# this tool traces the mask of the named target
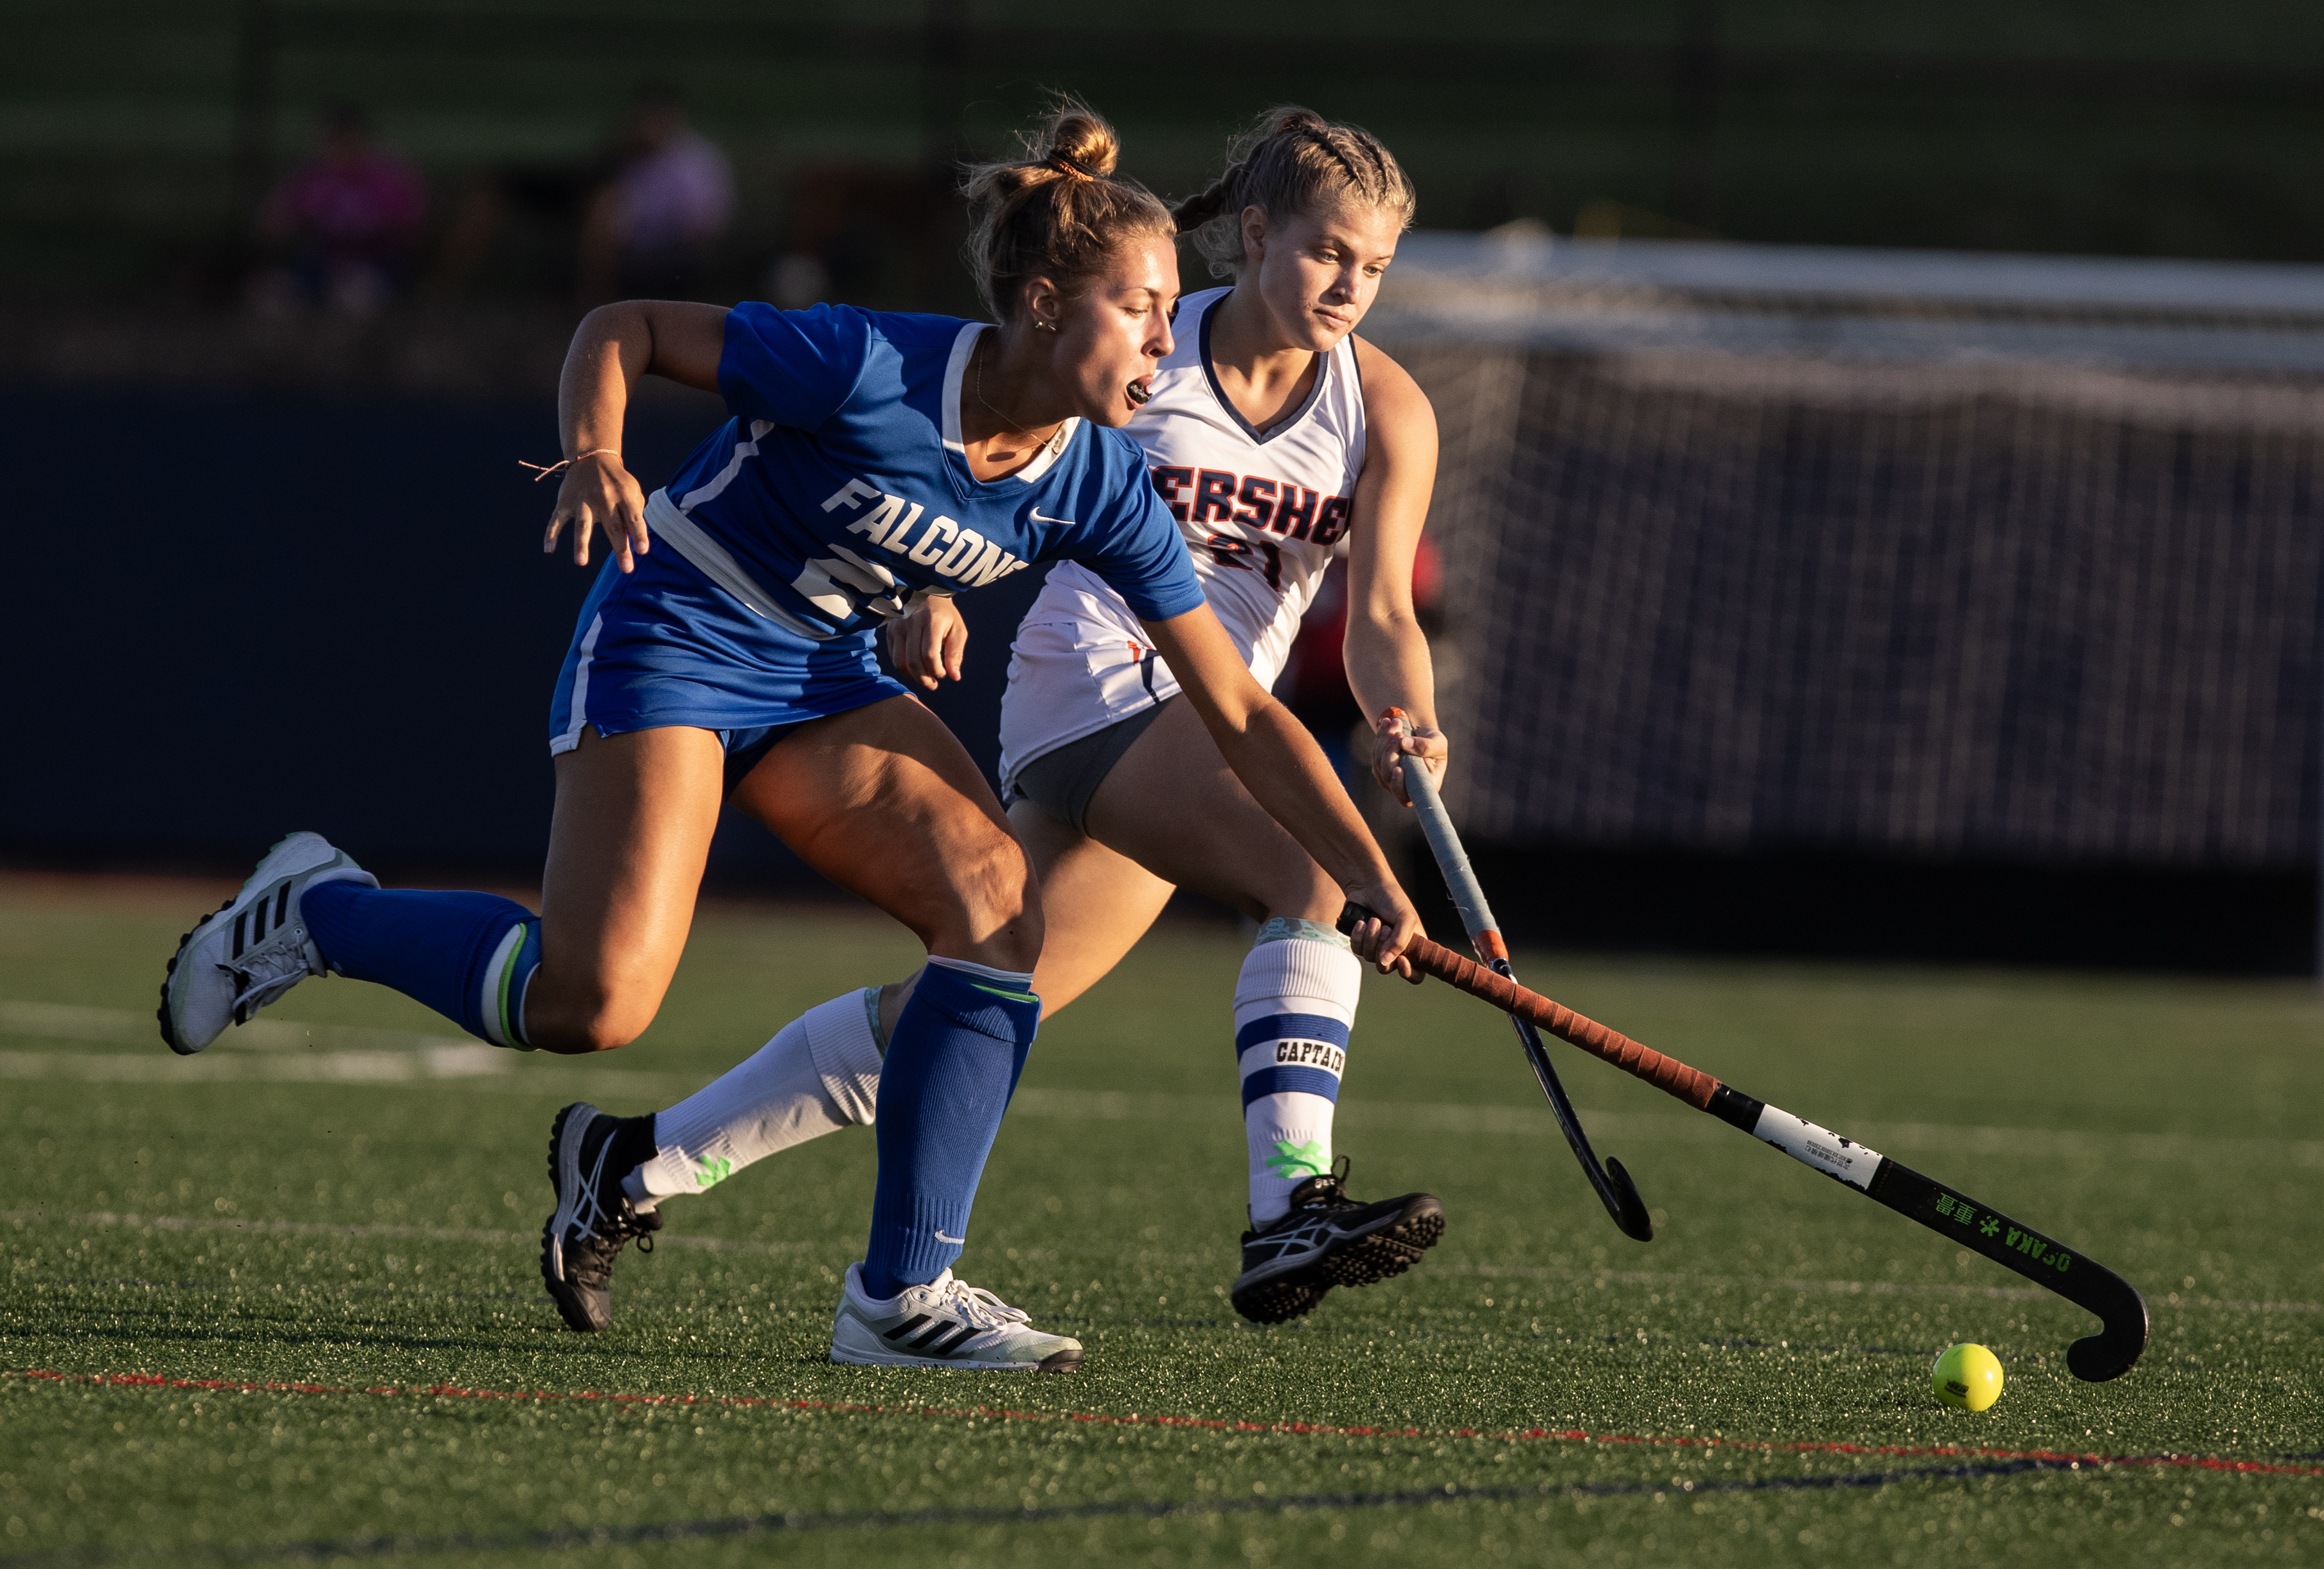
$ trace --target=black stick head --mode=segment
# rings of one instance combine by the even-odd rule
[[[2135,1288],[2111,1270],[1982,1204],[1972,1203],[1891,1158],[1884,1158],[1877,1168],[1867,1195],[1943,1236],[1949,1242],[1981,1254],[2096,1315],[2103,1325],[2098,1333],[2071,1343],[2065,1357],[2070,1372],[2083,1381],[2100,1382],[2121,1376],[2138,1361],[2148,1342],[2149,1324],[2145,1304]]]
[[[2129,1371],[2141,1358],[2149,1338],[2149,1317],[2144,1300],[2134,1288],[2117,1278],[2112,1283],[2121,1288],[2102,1314],[2103,1326],[2098,1334],[2075,1341],[2068,1347],[2067,1362],[2070,1373],[2085,1382],[2107,1381]]]
[[[1651,1218],[1630,1177],[1618,1158],[1607,1157],[1603,1165],[1613,1194],[1607,1199],[1609,1213],[1618,1227],[1623,1233],[1637,1241],[1650,1241],[1654,1234]]]

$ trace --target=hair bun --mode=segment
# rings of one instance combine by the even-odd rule
[[[1175,232],[1168,209],[1140,184],[1114,175],[1120,151],[1119,137],[1107,121],[1077,99],[1060,99],[1036,132],[1020,138],[1026,157],[966,168],[962,188],[971,203],[973,225],[964,254],[982,297],[997,319],[1009,320],[1019,310],[1021,284],[1033,277],[1046,276],[1069,293],[1104,267],[1115,249],[1137,237],[1167,238]]]
[[[1117,134],[1107,122],[1078,106],[1066,106],[1056,111],[1038,143],[1038,153],[1045,161],[1052,154],[1063,160],[1069,171],[1093,178],[1111,177],[1119,163],[1120,145]]]

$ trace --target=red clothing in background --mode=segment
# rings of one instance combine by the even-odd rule
[[[267,207],[269,230],[330,266],[392,263],[417,244],[427,218],[428,189],[414,167],[385,150],[367,146],[353,152],[327,152],[302,168],[276,189]]]
[[[1348,618],[1347,559],[1344,554],[1332,562],[1304,618],[1282,674],[1276,683],[1275,695],[1318,734],[1342,731],[1370,717],[1361,714],[1350,689],[1344,665],[1343,647]],[[1414,560],[1413,601],[1425,622],[1434,608],[1442,588],[1442,561],[1434,539],[1423,533]]]

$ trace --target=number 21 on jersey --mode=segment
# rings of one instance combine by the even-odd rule
[[[1270,588],[1279,590],[1282,586],[1280,549],[1273,543],[1254,543],[1220,533],[1211,533],[1204,543],[1217,563],[1260,571]]]

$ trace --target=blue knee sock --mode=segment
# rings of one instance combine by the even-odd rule
[[[979,968],[973,974],[932,958],[895,1027],[882,1066],[876,1125],[879,1161],[870,1243],[862,1273],[862,1289],[874,1299],[890,1298],[906,1287],[932,1281],[960,1256],[979,1179],[1036,1032],[1040,1006],[1026,978]]]
[[[331,970],[347,977],[383,983],[420,1001],[494,1045],[523,1048],[522,1005],[525,986],[540,962],[540,919],[516,902],[487,893],[379,890],[344,881],[311,886],[300,897],[301,914]]]

